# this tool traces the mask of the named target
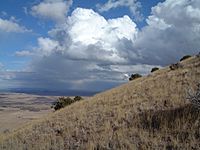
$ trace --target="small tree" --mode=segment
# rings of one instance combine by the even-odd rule
[[[188,95],[187,100],[189,100],[193,105],[199,109],[200,109],[200,82],[197,86],[197,90],[196,91],[192,90],[193,89],[188,90]]]
[[[151,72],[154,72],[160,69],[157,67],[153,67],[155,68],[152,68]]]
[[[58,110],[65,107],[66,106],[71,104],[75,101],[69,97],[59,97],[55,103],[54,102],[52,107],[56,110]]]
[[[182,61],[191,57],[190,55],[186,55],[184,56],[179,60]]]
[[[200,52],[195,56],[198,58],[200,58]]]
[[[75,96],[74,99],[73,99],[69,97],[59,97],[56,102],[53,103],[52,108],[55,108],[53,109],[58,110],[65,107],[66,106],[71,104],[77,101],[83,100],[84,99],[80,96]]]
[[[79,101],[83,99],[81,96],[75,96],[74,99],[74,101]]]
[[[130,78],[129,77],[129,81],[131,81],[138,78],[142,77],[142,75],[138,74],[132,74]]]
[[[183,65],[179,63],[174,63],[176,64],[172,64],[168,67],[172,70],[175,70],[183,67]]]

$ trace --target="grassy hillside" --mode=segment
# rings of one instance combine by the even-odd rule
[[[176,149],[200,149],[200,111],[191,106],[186,100],[186,92],[189,87],[196,88],[196,83],[200,81],[200,58],[193,57],[181,62],[184,67],[174,70],[170,70],[169,67],[154,72],[146,77],[139,78],[124,85],[96,95],[93,97],[83,101],[75,103],[39,121],[33,123],[9,135],[1,137],[0,144],[0,149],[21,150],[21,149],[36,150],[53,149],[51,150],[73,149],[99,150],[120,149],[136,149],[140,150],[147,149],[165,149],[169,150]]]

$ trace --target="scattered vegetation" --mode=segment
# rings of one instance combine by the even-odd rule
[[[65,107],[66,106],[67,106],[77,101],[79,101],[83,99],[81,96],[75,96],[74,99],[73,99],[69,97],[59,97],[55,103],[54,102],[52,107],[56,110],[58,110]]]
[[[75,96],[74,99],[74,101],[79,101],[83,99],[81,96]]]
[[[136,79],[142,77],[142,75],[138,74],[132,74],[130,78],[129,77],[129,81],[135,80]]]
[[[153,67],[155,68],[152,68],[151,72],[154,72],[160,69],[157,67]]]
[[[10,130],[8,129],[6,129],[2,132],[5,134],[11,133],[10,132]]]
[[[180,63],[174,63],[176,64],[172,64],[169,66],[171,70],[175,70],[183,67]]]
[[[197,90],[195,91],[191,89],[188,91],[188,95],[187,99],[196,107],[199,109],[200,109],[200,82],[197,86]]]
[[[197,57],[198,59],[200,56],[200,52],[196,55]]]
[[[183,56],[180,60],[181,61],[185,60],[191,57],[191,55],[187,55]]]

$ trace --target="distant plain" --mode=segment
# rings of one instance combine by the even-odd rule
[[[43,96],[27,94],[19,93],[0,93],[0,134],[7,133],[15,130],[21,127],[32,120],[35,120],[40,118],[48,114],[53,112],[53,110],[51,107],[52,103],[59,97],[55,96]]]

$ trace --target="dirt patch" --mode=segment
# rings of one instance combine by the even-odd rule
[[[50,96],[41,96],[25,94],[9,93],[0,93],[0,134],[4,133],[8,133],[4,131],[12,131],[18,128],[27,123],[31,120],[34,120],[39,118],[49,113],[53,112],[53,109],[51,109],[52,102],[56,100],[57,98],[58,97]]]

